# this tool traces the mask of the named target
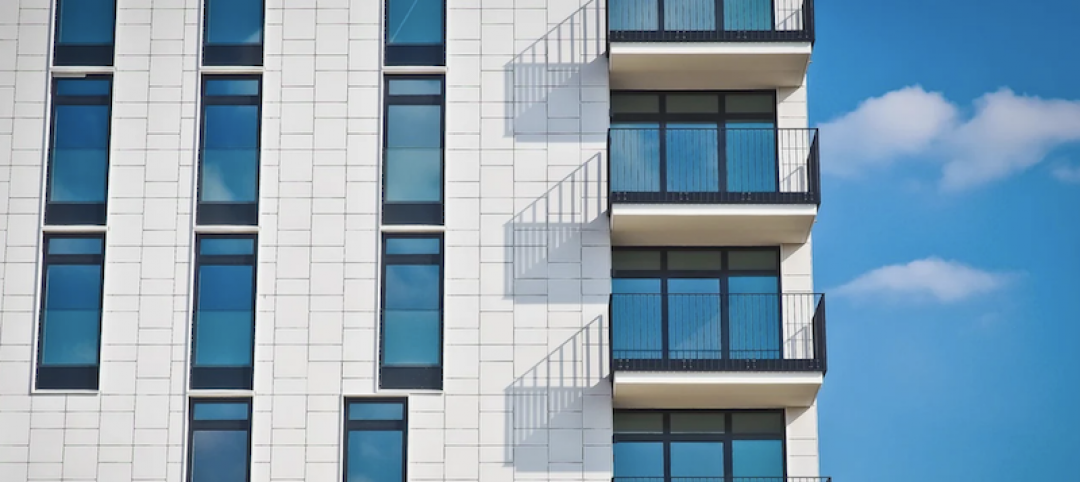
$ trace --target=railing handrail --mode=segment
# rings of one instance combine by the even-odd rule
[[[763,5],[736,6],[736,13],[727,18],[725,10],[732,7],[725,4],[725,0],[715,0],[705,8],[700,4],[679,5],[665,8],[665,0],[657,0],[655,12],[639,3],[628,3],[626,7],[610,1],[606,4],[607,12],[608,41],[700,42],[705,41],[734,42],[783,41],[806,41],[812,44],[816,41],[814,0],[786,0],[788,5],[777,5],[777,0],[769,1],[767,7]],[[628,21],[625,27],[612,26],[612,16]],[[670,23],[665,20],[666,15],[676,15],[676,20]],[[736,25],[728,25],[727,20],[731,21]]]
[[[612,477],[612,482],[648,482],[661,481],[665,482],[714,481],[741,482],[831,482],[831,477],[825,476],[757,476],[738,477],[720,475],[716,476],[680,477]]]

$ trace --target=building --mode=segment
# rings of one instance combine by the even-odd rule
[[[0,287],[0,481],[414,481],[819,482],[816,397],[826,369],[824,302],[813,290],[810,233],[820,199],[816,131],[808,129],[805,78],[814,37],[813,0],[3,0],[0,5]]]

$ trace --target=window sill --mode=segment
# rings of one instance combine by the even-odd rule
[[[254,390],[237,389],[194,389],[188,388],[187,395],[191,398],[233,398],[250,397],[254,396],[255,392]]]
[[[99,225],[46,225],[41,226],[44,233],[103,233],[107,232],[107,226]]]
[[[208,74],[249,74],[260,75],[264,73],[264,67],[260,66],[216,66],[212,65],[208,66],[205,65],[200,67],[201,73]]]
[[[404,75],[413,74],[445,74],[447,71],[447,67],[443,66],[384,66],[382,71],[386,74]]]
[[[39,389],[35,388],[30,391],[31,396],[39,395],[64,396],[96,396],[101,394],[100,390],[72,389]]]
[[[82,78],[91,75],[112,75],[116,69],[112,66],[51,66],[51,72],[52,76],[58,78]]]

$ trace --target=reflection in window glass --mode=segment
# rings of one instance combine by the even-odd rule
[[[345,474],[345,482],[404,482],[405,452],[405,433],[407,426],[405,419],[406,406],[404,401],[378,399],[346,401]]]
[[[204,43],[202,61],[204,65],[223,66],[259,66],[263,64],[262,54],[264,15],[263,0],[206,0],[204,35]]]
[[[724,442],[671,442],[670,447],[671,477],[716,477],[724,475]]]
[[[387,12],[386,37],[386,65],[444,65],[444,23],[443,18],[445,7],[443,0],[387,0],[386,5]]]
[[[260,116],[260,80],[256,77],[208,78],[204,82],[203,99],[201,150],[200,154],[198,223],[206,224],[255,225],[258,217],[257,206],[258,201]]]
[[[613,447],[614,464],[616,477],[662,477],[664,473],[664,465],[663,444],[656,442],[616,442]]]
[[[784,472],[783,445],[782,440],[738,440],[733,442],[732,452],[733,464],[732,471],[734,477],[782,477]]]
[[[442,274],[441,236],[426,236],[388,235],[384,240],[384,253],[380,383],[383,388],[442,388]]]
[[[251,435],[250,410],[250,399],[242,401],[209,399],[192,401],[189,444],[189,482],[215,482],[234,481],[243,482],[249,480]]]
[[[88,77],[84,79],[58,79],[54,81],[54,90],[52,120],[52,136],[49,157],[46,214],[46,224],[104,225],[106,216],[107,182],[109,163],[110,129],[111,78]]]
[[[58,0],[57,9],[54,60],[55,65],[106,66],[113,66],[113,50],[115,26],[115,0]]]
[[[196,295],[193,328],[193,354],[191,383],[193,388],[238,389],[251,389],[253,360],[255,284],[255,238],[251,236],[202,236],[197,240]]]
[[[443,224],[443,82],[441,77],[396,77],[387,79],[384,160],[384,224]]]

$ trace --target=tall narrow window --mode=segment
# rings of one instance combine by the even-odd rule
[[[54,65],[63,66],[113,66],[114,42],[116,9],[115,0],[57,0]]]
[[[407,427],[407,405],[405,399],[346,399],[346,433],[344,446],[345,458],[344,482],[405,482],[407,443],[406,435]]]
[[[443,120],[444,83],[442,76],[394,76],[386,79],[386,103],[384,169],[383,224],[443,225]]]
[[[199,225],[258,225],[258,198],[261,96],[261,79],[257,76],[210,76],[204,78],[203,91],[201,144],[197,220]]]
[[[263,66],[263,44],[264,10],[263,0],[206,0],[205,10],[203,64],[213,66]]]
[[[445,0],[386,0],[386,48],[385,63],[389,66],[445,66],[445,22],[444,18]]]
[[[104,253],[104,235],[45,235],[43,291],[40,319],[37,362],[37,389],[76,389],[97,390],[99,381],[99,364]]]
[[[247,399],[192,399],[190,406],[190,413],[187,482],[245,482],[250,480],[251,432],[251,402]]]
[[[421,235],[386,235],[384,239],[383,286],[380,387],[385,388],[409,388],[442,389],[442,333],[443,261],[441,236]]]
[[[234,236],[200,236],[197,241],[195,292],[196,294],[193,333],[191,388],[196,389],[252,389],[255,292],[255,261],[256,237],[248,235]]]
[[[52,125],[49,154],[45,217],[45,223],[52,225],[104,225],[106,220],[107,181],[109,165],[111,78],[106,76],[89,76],[85,78],[57,79],[53,81]]]

